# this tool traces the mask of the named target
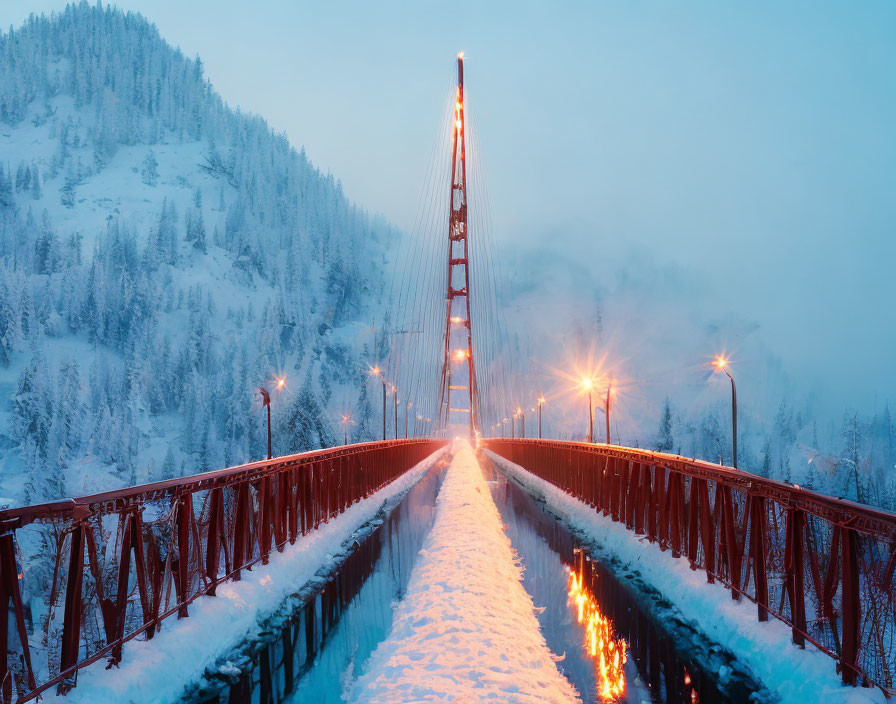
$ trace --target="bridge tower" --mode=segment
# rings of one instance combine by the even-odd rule
[[[473,351],[468,229],[463,66],[463,52],[459,52],[457,62],[457,85],[454,112],[448,231],[446,315],[444,338],[444,357],[440,385],[440,418],[442,427],[468,425],[471,439],[475,437],[479,427],[478,398]]]

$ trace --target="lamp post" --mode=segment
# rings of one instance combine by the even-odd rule
[[[268,390],[264,387],[259,387],[258,390],[262,397],[262,405],[266,407],[267,423],[267,459],[272,459],[272,443],[271,420],[271,398]],[[276,390],[281,391],[285,388],[286,376],[275,377],[275,386]]]
[[[268,460],[272,459],[272,446],[271,423],[271,411],[270,407],[271,403],[270,395],[266,388],[260,386],[258,390],[262,397],[262,403],[265,408],[266,406],[267,414],[267,458]]]
[[[398,403],[397,392],[396,387],[392,384],[391,389],[394,400],[394,437],[397,441],[398,437]]]
[[[713,363],[717,370],[723,371],[728,377],[731,383],[732,399],[732,462],[735,469],[737,468],[737,407],[736,386],[733,377],[729,371],[728,366],[730,360],[720,355],[716,357]]]
[[[347,432],[347,426],[350,424],[355,424],[355,421],[351,417],[351,413],[346,414],[341,414],[341,423],[343,427],[344,433],[344,445],[348,445]]]
[[[542,410],[545,403],[545,398],[543,394],[537,399],[538,415],[538,438],[542,440]]]
[[[587,437],[587,443],[593,443],[593,413],[592,396],[593,382],[591,378],[586,377],[581,380],[581,388],[587,392],[589,415],[589,429]]]
[[[383,428],[382,437],[383,441],[386,441],[386,407],[387,385],[386,381],[378,364],[376,367],[371,367],[369,374],[372,376],[379,377],[382,383]]]
[[[611,402],[612,380],[608,384],[606,396],[605,414],[606,418],[606,443],[611,445],[610,432],[610,420]]]
[[[408,439],[408,420],[409,412],[412,404],[409,400],[406,404],[404,435],[405,439]]]
[[[511,438],[515,440],[516,434],[516,416],[515,412],[512,412],[510,417],[511,427]]]
[[[518,406],[517,413],[521,421],[520,437],[525,440],[525,414],[524,410]]]

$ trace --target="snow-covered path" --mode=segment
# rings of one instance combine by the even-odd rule
[[[391,633],[372,654],[367,672],[355,685],[352,698],[357,702],[486,701],[529,703],[580,701],[574,689],[558,669],[539,629],[532,600],[523,587],[521,570],[472,449],[465,443],[459,444],[437,499],[435,522],[414,567],[405,598],[398,604]]]

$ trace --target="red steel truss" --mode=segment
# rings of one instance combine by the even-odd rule
[[[106,657],[111,665],[121,661],[123,643],[139,635],[151,639],[162,620],[170,616],[187,617],[189,604],[200,595],[214,595],[216,586],[227,580],[239,580],[241,571],[266,560],[273,549],[279,550],[396,478],[445,444],[434,440],[397,440],[362,444],[289,456],[102,494],[0,512],[0,653],[0,702],[12,701],[12,678],[8,660],[17,656],[24,665],[18,689],[29,692],[16,701],[28,701],[54,685],[64,692],[74,686],[78,669]],[[31,530],[55,552],[55,563],[43,570],[51,576],[50,615],[47,619],[46,662],[31,662],[14,545]],[[10,607],[19,642],[14,649],[7,643]],[[64,590],[61,620],[53,611]],[[50,674],[38,683],[39,672]]]
[[[457,68],[457,84],[453,128],[452,161],[447,263],[446,317],[444,339],[444,355],[440,385],[440,419],[443,427],[461,423],[469,427],[470,438],[474,437],[479,428],[478,403],[472,336],[470,275],[469,271],[468,208],[465,135],[466,120],[464,102],[463,53],[459,53]],[[459,397],[458,401],[453,404],[452,399]]]
[[[560,441],[483,439],[484,447],[532,472],[670,552],[673,557],[686,557],[692,569],[704,569],[708,583],[718,581],[730,588],[733,599],[748,598],[756,604],[758,620],[765,621],[770,614],[791,626],[793,642],[803,648],[807,641],[836,659],[845,684],[876,685],[891,695],[896,667],[896,603],[893,580],[896,563],[896,515],[887,512],[707,462],[637,449]]]

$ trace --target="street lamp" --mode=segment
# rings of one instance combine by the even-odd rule
[[[587,439],[588,444],[593,442],[593,414],[592,395],[593,383],[592,379],[588,377],[584,377],[581,381],[580,385],[583,390],[587,391],[589,414],[589,429]]]
[[[409,412],[412,404],[409,400],[406,404],[404,435],[405,439],[408,439],[408,420]]]
[[[521,419],[521,428],[520,437],[525,440],[525,415],[524,411],[521,407],[517,407],[517,416]]]
[[[396,387],[392,384],[391,390],[394,400],[394,436],[397,441],[398,438],[398,400]]]
[[[501,428],[502,426],[502,438],[507,436],[506,435],[506,424],[508,421],[508,417],[507,419],[506,417],[502,419]]]
[[[609,380],[606,395],[605,415],[606,417],[606,442],[608,446],[611,442],[610,435],[610,423],[611,401],[611,393],[613,386],[612,380]]]
[[[267,459],[272,459],[272,444],[271,421],[271,399],[268,390],[264,387],[259,387],[257,391],[261,394],[263,407],[266,407],[267,415]],[[285,376],[274,376],[276,390],[281,391],[285,388],[286,378]]]
[[[731,382],[732,398],[732,457],[733,467],[737,469],[737,409],[736,388],[734,379],[728,369],[730,361],[720,354],[716,358],[713,363],[717,370],[722,371],[727,375]]]
[[[386,439],[386,405],[387,383],[379,366],[374,367],[370,367],[369,375],[379,377],[382,383],[383,395],[382,394],[383,417],[383,427],[382,438],[384,442]]]
[[[266,388],[260,386],[257,391],[261,394],[263,407],[266,407],[267,411],[267,458],[268,460],[272,459],[272,446],[271,423],[271,411],[270,407],[271,403],[270,395]]]
[[[537,399],[538,415],[538,436],[540,440],[542,437],[542,410],[545,403],[545,398],[543,394]]]
[[[348,414],[341,414],[341,423],[343,427],[344,431],[344,445],[348,445],[347,432],[347,426],[350,424],[355,424],[355,421],[351,417],[350,411]]]

